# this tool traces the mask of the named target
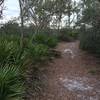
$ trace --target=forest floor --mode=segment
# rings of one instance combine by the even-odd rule
[[[63,42],[58,45],[56,49],[61,52],[62,55],[61,58],[59,58],[55,59],[52,63],[51,62],[47,68],[46,66],[44,71],[45,75],[45,78],[42,80],[45,80],[45,84],[46,84],[43,88],[43,89],[39,95],[40,96],[35,96],[37,97],[33,99],[33,98],[29,100],[100,100],[100,64],[100,59],[98,59],[92,56],[92,55],[80,50],[79,47],[79,42],[77,41],[75,42],[68,42],[70,43]],[[73,59],[72,59],[70,55],[66,53],[65,54],[63,53],[65,49],[71,49],[74,55],[75,55]]]

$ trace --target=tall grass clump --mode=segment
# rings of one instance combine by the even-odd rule
[[[21,62],[22,61],[21,57],[22,53],[22,51],[20,47],[19,39],[18,38],[10,37],[1,37],[0,40],[0,63],[1,65],[8,64],[17,64]]]

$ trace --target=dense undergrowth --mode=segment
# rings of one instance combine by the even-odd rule
[[[35,35],[34,35],[32,40],[30,43],[30,38],[27,38],[27,37],[23,39],[23,49],[20,45],[20,38],[19,36],[9,35],[10,36],[6,35],[4,37],[4,35],[0,37],[0,100],[20,100],[22,97],[22,95],[25,91],[26,86],[24,84],[25,79],[24,75],[27,69],[27,67],[30,67],[30,63],[32,67],[33,66],[31,70],[34,70],[36,65],[40,63],[48,62],[49,61],[56,56],[56,52],[54,52],[53,48],[56,47],[56,46],[58,42],[56,37],[44,35],[45,34],[37,34]],[[39,65],[38,68],[36,69],[39,69]]]
[[[65,28],[61,29],[59,34],[58,35],[58,39],[61,41],[69,42],[77,40],[79,37],[79,30],[74,29],[70,29]]]
[[[94,29],[94,28],[90,29],[85,31],[86,32],[81,33],[80,40],[80,47],[81,49],[89,52],[90,53],[94,54],[98,57],[100,57],[100,35],[99,31]]]

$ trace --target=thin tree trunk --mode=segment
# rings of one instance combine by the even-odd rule
[[[24,18],[23,14],[23,10],[21,0],[19,0],[20,12],[21,24],[21,36],[20,43],[21,49],[23,47],[23,43],[24,33],[23,29],[24,27],[24,20],[23,16]]]

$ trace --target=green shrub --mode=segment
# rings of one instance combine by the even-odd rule
[[[56,36],[49,36],[45,34],[41,34],[43,33],[39,34],[35,34],[33,38],[33,43],[40,44],[44,44],[51,48],[53,48],[57,45],[58,41]]]
[[[6,48],[7,42],[8,41],[0,41],[0,65],[1,63],[4,64],[7,60],[7,59],[9,56],[9,52],[10,52],[8,48]]]
[[[64,29],[60,29],[60,33],[58,35],[59,40],[68,42],[78,39],[79,32],[77,32],[79,31],[75,29],[71,29],[63,28]]]
[[[97,54],[100,56],[100,35],[99,31],[97,32],[93,29],[89,30],[84,32],[86,33],[82,33],[80,39],[80,48],[89,52]]]
[[[64,33],[63,35],[62,33],[58,35],[58,39],[61,41],[65,41],[68,42],[72,41],[72,38],[67,35],[69,34]]]
[[[35,34],[33,38],[33,42],[36,43],[41,44],[45,44],[46,42],[47,36],[44,34]]]
[[[7,66],[0,67],[0,100],[20,100],[24,90],[23,86],[22,77],[20,72],[19,67],[15,66],[11,66],[5,65]]]
[[[0,34],[5,35],[3,34],[9,35],[13,34],[13,35],[17,34],[15,35],[20,35],[20,27],[18,23],[16,22],[10,21],[6,23],[1,27],[0,28]]]
[[[58,42],[58,41],[57,37],[53,36],[49,36],[46,41],[46,45],[51,48],[53,48],[57,46]]]
[[[49,36],[42,34],[36,34],[35,36],[34,34],[33,43],[30,43],[28,38],[24,38],[24,47],[22,48],[20,48],[20,41],[19,43],[20,39],[18,37],[10,36],[4,36],[0,38],[0,63],[1,65],[10,64],[18,65],[22,66],[26,61],[28,57],[25,55],[29,55],[31,58],[31,60],[37,61],[46,60],[47,58],[47,61],[49,57],[50,59],[50,51],[49,53],[50,49],[49,51],[50,48],[54,48],[57,44],[58,43],[57,38],[53,36]]]
[[[0,64],[3,65],[7,64],[18,65],[22,66],[26,61],[28,57],[27,56],[27,55],[30,56],[30,60],[33,60],[34,62],[37,61],[41,61],[48,60],[50,58],[50,54],[49,50],[50,52],[49,48],[52,48],[56,46],[58,41],[57,40],[55,37],[51,36],[49,36],[41,34],[39,34],[41,35],[37,34],[35,35],[33,41],[34,39],[33,43],[30,43],[28,38],[24,38],[24,47],[22,48],[20,48],[20,42],[19,44],[20,39],[16,37],[11,36],[7,36],[1,37],[0,42]]]
[[[23,54],[25,54],[27,58],[29,58],[33,60],[33,62],[43,61],[48,59],[49,55],[49,50],[47,46],[43,44],[34,44],[36,45],[31,44],[27,47],[29,48],[26,48],[25,53]]]
[[[76,32],[73,31],[68,33],[70,37],[74,38],[72,39],[77,39],[79,34],[80,33]]]
[[[15,37],[15,39],[10,37],[1,37],[0,42],[0,64],[4,65],[5,64],[16,64],[21,63],[22,59],[21,61],[22,57],[21,59],[22,53],[23,50],[21,50],[19,42],[19,39],[18,41]]]

